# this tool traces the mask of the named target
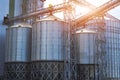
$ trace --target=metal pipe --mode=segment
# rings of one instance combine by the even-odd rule
[[[39,11],[34,12],[27,14],[14,17],[9,19],[9,22],[14,22],[15,21],[24,19],[29,18],[34,16],[43,14],[48,13],[52,11],[53,12],[59,11],[65,9],[69,9],[67,8],[71,7],[68,2],[64,3],[61,4],[57,5],[56,5],[51,8],[51,7],[44,8]]]
[[[80,1],[82,0],[78,1],[80,0],[75,0],[73,1],[80,5],[82,4],[84,6],[89,6],[87,7],[93,10],[97,7],[95,6],[84,0],[85,1]],[[120,20],[116,18],[110,14],[109,13],[105,13],[106,17],[110,18],[114,20],[120,21]]]
[[[85,15],[81,17],[74,21],[73,22],[72,26],[77,25],[78,27],[85,24],[87,21],[97,16],[101,15],[115,7],[119,5],[120,4],[120,0],[116,0],[114,1],[110,1],[97,8],[93,11],[92,11]]]

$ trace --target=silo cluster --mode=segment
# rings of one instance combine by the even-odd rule
[[[64,63],[65,59],[65,55],[67,51],[66,48],[66,42],[70,40],[67,37],[68,34],[66,33],[69,27],[66,23],[59,19],[54,16],[50,16],[45,18],[34,22],[32,26],[32,27],[26,23],[22,23],[11,26],[7,28],[6,32],[6,48],[4,74],[5,80],[40,80],[63,80],[65,76],[65,71],[64,73],[65,67]],[[119,78],[119,66],[120,68],[119,59],[119,27],[120,23],[115,21],[106,20],[104,25],[106,25],[104,38],[107,39],[103,42],[102,39],[98,40],[98,38],[99,32],[97,27],[92,25],[87,26],[87,28],[85,29],[80,30],[76,31],[75,35],[75,40],[76,58],[77,59],[76,63],[77,72],[76,70],[77,76],[77,80],[83,79],[84,80],[91,80],[91,79],[95,80],[99,80],[101,76],[101,70],[100,68],[105,64],[105,67],[106,66],[104,71],[106,76],[101,78],[103,78],[107,80],[118,80]],[[99,54],[97,50],[99,47],[99,45],[105,43],[105,47],[104,45],[105,51],[104,58],[101,57],[105,63],[101,66],[100,63],[101,60],[99,60],[98,56],[101,56],[102,52],[103,49],[99,49],[102,51]],[[4,40],[1,40],[1,46],[3,41]],[[100,44],[99,40],[102,41]]]
[[[119,43],[120,43],[119,32],[120,22],[118,22],[107,20],[99,20],[103,18],[99,17],[94,19],[85,24],[85,29],[82,29],[78,30],[74,28],[75,34],[70,29],[71,25],[52,15],[47,16],[49,17],[42,16],[38,15],[40,16],[35,16],[29,19],[15,21],[13,26],[9,26],[6,30],[6,46],[5,45],[5,31],[2,32],[0,31],[0,51],[1,55],[0,62],[1,60],[0,68],[0,80],[2,76],[3,78],[3,71],[3,67],[1,67],[2,64],[3,66],[4,58],[4,54],[5,52],[4,75],[4,80],[65,80],[67,76],[67,78],[69,78],[73,79],[73,75],[77,76],[75,80],[120,80],[120,58],[119,60],[120,55],[119,52],[120,48]],[[42,9],[44,0],[15,0],[14,3],[14,8],[11,9],[10,14],[10,18],[12,17],[30,13],[41,10]],[[73,72],[77,73],[75,74],[72,73],[72,70],[77,70]],[[6,47],[5,51],[3,47]],[[75,59],[71,59],[74,57],[75,55]],[[0,25],[0,30],[1,30],[2,29]],[[26,23],[21,23],[21,22],[25,22]],[[76,27],[77,23],[74,27]],[[66,71],[69,70],[68,72]]]
[[[65,74],[65,61],[66,57],[67,49],[66,43],[70,40],[67,36],[69,32],[68,33],[69,28],[68,24],[64,22],[60,19],[52,15],[49,16],[40,20],[35,21],[31,26],[25,23],[22,23],[16,24],[7,28],[6,32],[6,44],[5,65],[5,71],[4,76],[5,74],[5,80],[40,80],[64,80]],[[76,31],[73,37],[74,37],[76,56],[76,74],[77,80],[92,80],[90,79],[97,80],[101,79],[112,80],[118,80],[119,78],[119,65],[120,67],[119,60],[119,27],[120,23],[108,20],[105,20],[105,26],[106,28],[102,31],[100,33],[100,27],[99,23],[101,23],[99,19],[97,23],[94,20],[87,24],[85,29],[81,29]],[[104,40],[103,38],[105,38],[105,42]],[[103,76],[105,77],[101,77],[101,75]]]
[[[29,25],[25,23],[16,24],[6,29],[6,46],[5,63],[5,80],[40,80],[63,80],[64,78],[64,57],[66,50],[65,46],[66,47],[65,42],[67,41],[66,32],[68,27],[67,24],[54,16],[50,16],[48,17],[43,19],[35,22],[34,23],[32,27]],[[32,34],[31,32],[32,30]]]

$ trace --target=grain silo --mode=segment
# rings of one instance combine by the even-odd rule
[[[9,3],[9,18],[12,18],[16,16],[20,16],[31,13],[42,9],[40,8],[43,8],[43,2],[45,1],[41,0],[10,0]],[[35,19],[35,17],[31,17],[33,18],[27,19],[25,18],[21,20],[15,21],[15,23],[13,24],[19,23],[25,21],[28,23],[30,23],[34,20],[31,19]],[[37,16],[37,18],[40,18],[40,16]]]
[[[14,25],[8,28],[7,27],[6,40],[6,47],[5,62],[5,80],[29,80],[27,76],[28,76],[29,69],[28,66],[29,63],[28,62],[30,61],[31,45],[31,26],[25,23],[19,23],[21,24]]]
[[[31,66],[31,70],[32,76],[31,76],[32,78],[30,79],[35,80],[63,80],[64,78],[64,56],[66,51],[65,48],[65,43],[66,45],[65,41],[68,39],[66,38],[67,32],[66,34],[67,27],[66,23],[63,22],[59,19],[54,16],[52,16],[52,15],[48,17],[36,22],[33,24],[32,37],[32,49],[31,62],[32,60]]]
[[[120,22],[118,21],[108,20],[104,21],[106,22],[106,36],[105,34],[106,42],[106,62],[107,60],[106,65],[106,80],[120,80],[120,45],[119,47],[120,43]]]
[[[100,43],[95,43],[98,45],[96,46],[100,46],[97,44],[101,44],[101,48],[102,46],[104,45],[104,48],[102,48],[101,49],[101,51],[99,50],[101,53],[102,54],[98,56],[103,56],[101,57],[102,63],[101,63],[102,65],[101,66],[103,70],[102,71],[102,76],[99,76],[102,78],[106,80],[119,80],[120,78],[120,68],[119,70],[120,66],[119,60],[120,55],[119,53],[120,45],[119,47],[120,43],[120,37],[119,39],[120,35],[119,37],[120,32],[119,34],[120,30],[119,31],[120,27],[119,29],[120,25],[120,22],[115,20],[107,19],[104,20],[104,27],[103,31],[101,27],[102,25],[100,21],[102,20],[97,19],[95,20],[90,20],[92,21],[88,23],[87,26],[88,28],[98,32],[97,35],[98,35],[99,31],[101,34],[100,38],[102,39],[98,41]],[[101,33],[99,29],[101,28]],[[97,41],[97,36],[96,39]],[[106,41],[103,41],[104,40]]]
[[[96,45],[95,40],[96,36],[96,32],[91,30],[85,29],[83,29],[76,32],[76,38],[75,40],[77,41],[75,42],[76,44],[77,61],[77,80],[92,80],[90,79],[94,80],[98,77],[97,74],[98,68],[97,70],[98,64],[97,65],[95,60],[96,52]]]

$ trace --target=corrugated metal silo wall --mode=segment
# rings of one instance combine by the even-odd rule
[[[120,80],[120,22],[118,21],[106,20],[106,26],[107,24],[106,29],[106,56],[107,60],[106,69],[106,80]]]
[[[31,28],[26,26],[24,27],[11,27],[7,28],[6,39],[6,46],[5,61],[5,70],[4,79],[7,80],[30,80],[30,71],[28,65],[30,60],[31,46]]]
[[[42,6],[43,7],[43,2],[41,0],[10,0],[10,4],[9,4],[9,17],[19,16],[20,15],[28,14],[35,11],[40,10]],[[36,17],[33,17],[31,19],[27,20],[27,22],[31,23],[31,21],[34,21],[32,19],[35,19]],[[17,21],[15,23],[18,23],[21,22],[22,20]],[[38,17],[37,18],[38,18]],[[40,17],[39,17],[40,18]]]
[[[2,24],[2,20],[0,23],[0,80],[3,80],[3,75],[4,69],[4,65],[5,51],[5,42],[6,30],[7,26],[3,25]]]

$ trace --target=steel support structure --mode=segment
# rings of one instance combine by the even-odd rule
[[[112,0],[103,5],[95,9],[93,9],[95,10],[89,13],[84,16],[81,17],[74,21],[73,26],[74,24],[83,25],[85,23],[87,23],[85,22],[95,17],[96,16],[103,14],[112,9],[120,4],[120,0]],[[21,20],[36,16],[37,15],[47,14],[52,11],[53,12],[57,12],[63,10],[65,10],[71,7],[71,2],[65,2],[67,3],[63,3],[58,5],[53,6],[52,9],[48,7],[49,8],[44,8],[43,10],[43,8],[37,11],[24,15],[17,16],[12,18],[10,18],[8,22],[13,22],[19,20]]]
[[[92,64],[77,64],[77,80],[99,80],[98,77],[97,73],[96,73],[98,70],[97,66],[98,68],[98,65]]]
[[[43,60],[45,61],[32,61],[31,64],[31,80],[63,80],[64,78],[64,62],[62,61],[47,61]]]
[[[76,49],[77,49],[75,44],[76,44],[75,40],[76,42],[76,36],[75,38],[76,32],[76,25],[73,25],[71,24],[73,19],[74,19],[74,16],[72,12],[71,11],[71,15],[69,16],[71,16],[71,20],[69,24],[70,24],[70,74],[71,72],[70,80],[77,80],[77,60],[76,56],[77,52],[76,54]]]
[[[30,76],[29,78],[30,73],[30,69],[29,64],[31,63],[21,62],[8,62],[6,63],[5,64],[5,69],[4,73],[5,77],[4,75],[4,80],[30,80]]]
[[[70,24],[68,22],[68,27],[66,32],[65,30],[66,37],[67,39],[67,43],[65,40],[65,44],[66,52],[64,56],[64,80],[70,80]]]
[[[96,23],[95,23],[97,27],[97,34],[96,38],[97,52],[95,56],[95,60],[98,65],[97,67],[99,70],[98,74],[99,78],[97,79],[102,80],[106,80],[104,79],[106,75],[106,52],[105,47],[106,43],[105,34],[106,28],[105,30],[106,26],[104,16],[103,14],[102,16],[98,16],[96,19]]]
[[[76,58],[77,60],[76,55],[76,47],[75,46],[76,42],[75,44],[76,38],[74,35],[76,35],[76,28],[75,30],[76,25],[72,26],[70,24],[70,74],[71,72],[70,80],[77,80],[76,70],[77,72],[76,67],[77,69],[76,65],[77,67],[77,61]]]
[[[68,27],[68,28],[66,32],[68,40],[67,41],[69,42],[66,42],[66,46],[67,50],[66,48],[67,51],[65,57],[64,63],[65,67],[64,70],[65,68],[65,73],[64,80],[76,80],[76,58],[75,45],[74,41],[75,39],[73,35],[75,35],[75,27],[74,29],[75,25],[73,27],[72,24],[71,25],[73,18],[74,20],[73,12],[72,14],[73,9],[70,10],[64,10],[64,19],[66,23],[67,21]],[[65,2],[66,0],[63,1]],[[69,2],[70,0],[67,1]],[[72,3],[71,4],[72,6]]]
[[[54,6],[50,8],[50,7],[45,8],[41,8],[37,11],[30,12],[29,14],[22,15],[14,17],[9,19],[9,22],[12,22],[26,19],[34,17],[40,15],[44,15],[42,14],[46,15],[44,14],[50,14],[50,12],[54,12],[53,13],[61,11],[66,10],[72,7],[71,6],[68,1],[67,3],[66,1],[66,3],[59,4]],[[34,4],[36,4],[35,1]],[[34,8],[33,9],[34,11]]]
[[[72,14],[73,9],[70,10],[65,10],[64,13],[64,18],[65,22],[69,23],[68,24],[68,28],[67,33],[68,42],[66,43],[67,53],[66,53],[64,62],[65,68],[65,73],[64,80],[76,80],[76,50],[74,40],[75,42],[75,37],[74,37],[76,29],[75,28],[76,25],[72,25],[72,22],[74,18],[73,12]]]

